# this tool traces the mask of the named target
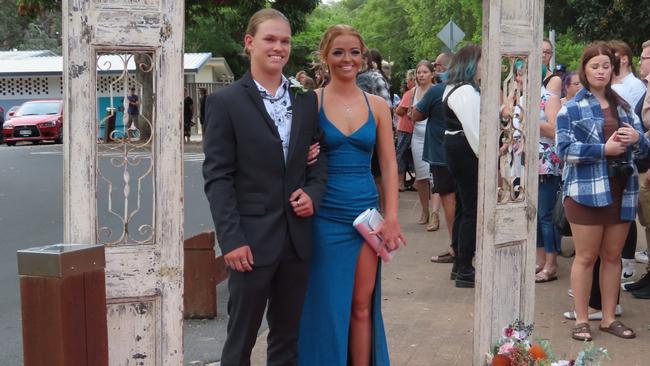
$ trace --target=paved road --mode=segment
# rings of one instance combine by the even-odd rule
[[[22,365],[22,341],[20,322],[20,305],[16,261],[16,250],[56,243],[63,241],[62,152],[62,145],[21,145],[14,147],[0,146],[0,294],[0,350],[0,366]],[[213,226],[207,201],[203,193],[203,180],[201,174],[202,155],[199,144],[191,144],[186,147],[184,171],[185,208],[185,236],[188,237],[205,230],[212,230]]]

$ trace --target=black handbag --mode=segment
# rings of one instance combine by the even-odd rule
[[[566,217],[564,208],[563,203],[563,192],[562,188],[557,192],[555,204],[553,210],[553,222],[555,226],[559,232],[562,236],[572,236],[571,228],[569,223]]]

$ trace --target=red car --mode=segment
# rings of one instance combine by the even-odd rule
[[[63,100],[35,100],[23,103],[10,120],[7,120],[3,125],[2,133],[4,137],[4,141],[8,146],[12,146],[21,141],[30,141],[35,144],[37,144],[44,140],[53,140],[57,143],[62,143],[63,105]]]

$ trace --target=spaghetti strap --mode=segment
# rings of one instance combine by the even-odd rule
[[[372,112],[366,92],[362,91],[363,94],[367,105],[368,107],[369,112],[372,113]]]
[[[324,86],[320,91],[320,110],[323,110],[324,106],[324,99],[323,94],[324,96]]]

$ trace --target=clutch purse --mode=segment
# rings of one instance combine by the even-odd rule
[[[373,250],[381,257],[384,262],[388,262],[393,259],[396,251],[388,251],[383,245],[383,239],[380,235],[373,233],[380,225],[384,220],[380,213],[374,208],[369,208],[363,212],[354,220],[353,225]]]

